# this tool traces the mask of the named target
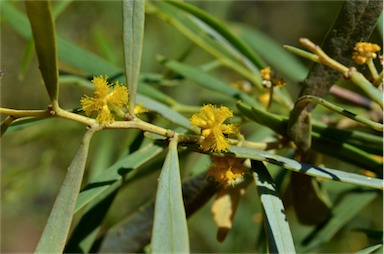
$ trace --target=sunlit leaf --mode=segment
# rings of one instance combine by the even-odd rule
[[[161,147],[151,144],[129,155],[118,161],[113,165],[107,169],[101,174],[94,179],[93,179],[84,187],[79,196],[76,206],[75,212],[79,211],[82,208],[87,204],[96,198],[102,193],[108,190],[113,186],[117,187],[121,185],[114,186],[114,182],[122,181],[122,176],[130,172],[160,153],[163,149]]]
[[[123,18],[123,45],[125,68],[126,78],[126,82],[128,86],[129,90],[129,104],[130,114],[134,117],[134,107],[136,99],[137,85],[139,79],[141,59],[142,49],[143,45],[144,27],[144,5],[145,1],[141,0],[122,0]]]
[[[268,236],[269,249],[270,253],[295,253],[295,248],[290,228],[286,218],[285,209],[282,201],[280,198],[275,184],[267,169],[262,162],[251,160],[254,180],[257,187],[259,197],[262,204],[265,218],[266,228]]]
[[[381,242],[380,244],[376,244],[365,248],[354,253],[357,254],[368,254],[373,253],[381,248],[381,249],[383,248],[383,244]]]
[[[39,63],[39,67],[44,80],[45,85],[52,102],[57,102],[58,98],[58,63],[56,45],[56,40],[55,27],[52,15],[51,6],[50,1],[25,1],[27,13],[30,21],[35,44],[35,47]]]
[[[177,147],[177,138],[173,138],[170,143],[168,153],[166,158],[159,178],[159,182],[157,190],[155,207],[154,222],[152,233],[152,238],[151,245],[153,253],[189,253],[189,243],[186,216],[183,202],[181,184],[179,163]]]
[[[70,166],[69,166],[67,174],[61,187],[43,232],[35,251],[37,253],[62,253],[64,249],[73,217],[75,207],[84,173],[85,166],[88,153],[88,150],[91,138],[94,132],[93,130],[89,130],[85,135],[81,144]]]
[[[304,174],[322,179],[337,181],[348,183],[356,185],[379,189],[383,189],[383,183],[381,179],[369,177],[357,174],[345,172],[340,170],[326,168],[326,167],[315,166],[300,162],[281,156],[273,154],[269,152],[245,147],[233,146],[229,148],[229,152],[235,156],[241,158],[247,158],[255,160],[264,161],[280,166],[283,168]]]
[[[198,68],[185,64],[172,60],[166,60],[164,59],[160,62],[168,68],[180,74],[186,78],[195,82],[201,86],[206,88],[226,95],[238,100],[242,100],[247,103],[253,105],[259,105],[258,101],[246,94],[232,87],[228,84]]]
[[[100,253],[139,253],[144,247],[150,243],[150,240],[153,223],[154,209],[154,202],[152,202],[133,216],[130,214],[118,224],[109,229],[104,237],[99,250]],[[184,182],[182,186],[183,192],[183,199],[185,204],[187,217],[191,215],[205,205],[218,190],[218,186],[215,182],[207,180],[207,173],[202,173]]]

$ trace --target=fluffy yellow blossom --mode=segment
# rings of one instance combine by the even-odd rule
[[[233,115],[232,111],[228,108],[224,106],[218,108],[210,104],[205,105],[201,108],[199,113],[194,114],[190,120],[191,125],[197,126],[201,128],[201,133],[205,138],[200,145],[201,149],[205,151],[227,151],[229,144],[227,139],[223,134],[232,134],[236,132],[236,127],[232,124],[224,124],[224,121],[228,118],[232,117]]]
[[[94,112],[98,113],[96,120],[100,123],[104,124],[113,122],[114,118],[110,110],[120,109],[124,106],[128,104],[128,90],[125,86],[119,85],[117,81],[116,83],[111,91],[112,85],[107,82],[107,76],[99,76],[93,78],[92,83],[97,87],[94,93],[94,97],[90,97],[85,95],[81,100],[82,109],[88,117]]]
[[[246,167],[244,165],[244,159],[232,157],[212,157],[213,164],[208,170],[208,174],[212,176],[218,182],[222,184],[229,185],[233,185],[237,179],[244,177],[246,171]]]
[[[381,49],[379,45],[366,42],[357,42],[354,48],[355,52],[353,52],[353,58],[356,63],[361,65],[367,62],[368,59],[373,59],[377,57],[376,51],[377,52],[381,50],[379,49]]]

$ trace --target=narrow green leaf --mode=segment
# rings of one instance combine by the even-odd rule
[[[374,190],[360,189],[353,188],[342,194],[342,200],[336,204],[333,208],[332,212],[332,216],[328,222],[324,225],[318,227],[313,231],[309,235],[303,242],[304,248],[300,251],[305,252],[311,252],[314,248],[318,247],[322,244],[329,241],[342,227],[354,217],[374,199],[378,196],[379,192]]]
[[[186,78],[195,82],[203,87],[226,95],[231,97],[237,100],[242,100],[247,103],[257,106],[261,106],[260,105],[257,100],[242,92],[232,87],[228,84],[198,68],[185,64],[172,60],[163,59],[161,62],[163,65],[175,72],[180,74]]]
[[[375,251],[380,250],[378,249],[383,248],[383,244],[381,243],[377,244],[376,244],[365,248],[356,252],[355,254],[369,254],[374,252]]]
[[[91,130],[87,131],[77,152],[69,168],[63,184],[59,192],[39,242],[35,252],[38,253],[62,253],[65,246],[72,221],[77,198],[79,193],[84,172],[90,141],[95,130]]]
[[[169,150],[160,175],[156,198],[154,219],[154,223],[152,233],[152,253],[189,253],[189,244],[187,224],[185,210],[183,202],[182,193],[178,155],[177,146],[178,142],[176,137],[171,140],[169,146]]]
[[[274,40],[255,28],[244,25],[238,27],[239,34],[242,38],[251,45],[251,46],[276,72],[293,81],[296,82],[302,81],[305,78],[308,71],[306,67],[296,58],[289,53],[284,50],[283,47]]]
[[[229,68],[230,68],[242,75],[260,89],[262,89],[260,73],[254,68],[251,70],[244,65],[244,58],[235,58],[234,56],[222,43],[215,39],[204,29],[191,19],[189,15],[179,11],[179,9],[164,1],[153,1],[151,2],[147,2],[151,13],[153,13],[176,28],[180,32],[193,42],[218,60],[222,64]]]
[[[304,95],[297,99],[296,104],[302,103],[306,103],[310,102],[319,104],[331,110],[347,117],[361,123],[366,125],[378,131],[383,132],[383,125],[379,123],[363,117],[356,114],[345,109],[325,100],[322,98],[316,96],[310,95]]]
[[[76,206],[75,211],[76,213],[82,208],[100,195],[107,190],[111,191],[112,186],[119,186],[121,185],[114,185],[115,182],[122,181],[122,177],[128,173],[134,170],[160,153],[164,148],[151,144],[117,161],[114,165],[113,165],[104,171],[103,173],[92,180],[83,188],[79,195]]]
[[[35,43],[35,47],[39,63],[39,67],[44,80],[45,85],[53,105],[57,104],[58,98],[58,62],[56,44],[55,26],[53,20],[50,1],[25,1],[27,13],[29,18]]]
[[[268,237],[268,244],[270,253],[295,253],[295,248],[290,228],[286,218],[285,209],[282,201],[280,198],[275,184],[267,169],[262,162],[253,160],[251,161],[254,179],[263,209]]]
[[[153,223],[154,211],[154,200],[149,205],[142,209],[137,213],[133,215],[129,214],[119,223],[110,228],[104,237],[99,250],[100,253],[136,253],[141,252],[144,247],[150,243],[150,240]],[[219,189],[218,185],[213,181],[208,181],[206,171],[193,177],[185,181],[182,186],[184,203],[185,203],[187,217],[190,216],[204,206]]]
[[[332,156],[337,155],[337,158],[360,166],[376,172],[381,172],[383,164],[375,159],[365,151],[364,147],[369,144],[370,148],[374,148],[378,152],[382,151],[382,140],[371,135],[362,133],[357,131],[353,132],[322,126],[314,123],[312,126],[313,127],[311,135],[312,141],[312,145],[311,149]],[[287,136],[287,117],[276,115],[254,107],[250,107],[238,101],[237,107],[242,114],[248,118],[273,130],[283,136]],[[362,148],[355,147],[356,141],[360,141],[364,144],[357,146]]]
[[[104,59],[90,52],[83,49],[59,36],[57,36],[57,40],[58,54],[59,58],[64,62],[69,64],[79,70],[85,71],[91,75],[96,75],[105,74],[111,77],[123,72],[121,69],[115,66]],[[31,32],[30,28],[28,24],[28,19],[18,10],[10,4],[6,2],[2,2],[2,14],[7,22],[24,38],[28,40],[31,36]]]
[[[126,79],[126,82],[128,86],[129,90],[129,113],[134,117],[134,107],[136,99],[137,85],[139,78],[141,59],[142,49],[143,45],[144,27],[144,21],[145,17],[144,12],[144,8],[145,0],[122,0],[123,16],[123,43]]]
[[[253,51],[251,47],[243,41],[237,37],[222,23],[207,13],[191,5],[184,2],[178,1],[168,1],[172,4],[194,16],[200,20],[205,23],[213,29],[224,39],[228,42],[242,54],[242,56],[248,58],[258,69],[266,67],[265,62]]]
[[[374,178],[347,172],[342,171],[334,169],[330,169],[325,167],[315,166],[304,163],[299,162],[285,157],[273,154],[269,152],[245,147],[233,146],[229,148],[229,152],[232,153],[236,157],[243,158],[247,158],[255,160],[264,161],[280,166],[283,168],[304,174],[322,179],[337,181],[366,187],[379,189],[383,189],[383,183],[382,179]]]
[[[173,110],[167,106],[148,97],[138,94],[137,97],[137,104],[140,105],[149,110],[155,112],[159,114],[166,119],[173,123],[177,124],[182,127],[189,129],[191,128],[189,120],[185,117],[179,113]]]
[[[116,188],[111,188],[97,196],[83,214],[80,220],[73,231],[69,240],[65,248],[65,253],[89,253],[98,235],[101,228],[101,224],[107,213],[111,205],[117,194],[122,183],[116,183],[111,186],[116,186]]]

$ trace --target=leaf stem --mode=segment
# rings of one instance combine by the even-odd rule
[[[310,102],[319,104],[329,109],[345,116],[356,121],[364,124],[378,131],[384,132],[383,131],[383,125],[379,123],[370,120],[355,114],[347,110],[333,104],[321,98],[314,96],[310,95],[306,95],[299,98],[296,103]]]

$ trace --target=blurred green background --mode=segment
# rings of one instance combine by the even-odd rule
[[[16,131],[7,132],[1,140],[1,252],[33,252],[65,174],[79,144],[84,131],[84,125],[60,119],[50,119],[39,124]],[[229,24],[244,23],[263,32],[278,43],[299,46],[298,41],[299,37],[306,37],[317,43],[321,43],[338,12],[341,1],[192,1],[193,4],[205,10],[219,19]],[[56,19],[56,32],[66,39],[104,58],[118,66],[122,66],[123,60],[121,37],[121,7],[119,1],[72,1]],[[49,101],[38,69],[36,55],[28,60],[31,44],[20,36],[8,23],[6,19],[1,18],[1,106],[19,109],[45,109]],[[216,230],[209,211],[209,204],[192,216],[189,220],[189,226],[192,252],[255,252],[258,233],[255,225],[260,223],[261,209],[254,199],[256,192],[255,188],[249,188],[247,193],[240,203],[239,209],[235,217],[234,227],[223,244],[216,241]],[[177,58],[193,44],[173,28],[151,15],[146,15],[142,68],[143,72],[164,72],[164,68],[156,61],[156,56],[161,55],[171,58]],[[350,232],[349,229],[362,227],[380,230],[382,226],[382,200],[380,197],[365,209],[331,240],[330,244],[322,248],[318,252],[352,252],[364,247],[369,243],[367,237],[361,232]],[[158,169],[149,177],[135,182],[124,189],[115,201],[105,223],[106,227],[112,225],[121,218],[134,211],[149,200],[154,199]],[[89,167],[107,167],[126,152],[126,148],[132,140],[132,132],[120,131],[107,131],[96,134],[92,143],[88,161]],[[181,85],[158,88],[184,104],[197,105],[210,101],[211,94],[205,93],[186,81]],[[60,85],[60,102],[63,108],[78,108],[80,99],[87,90],[70,83]],[[193,166],[205,170],[210,164],[208,156],[192,154],[183,160],[181,166],[187,168]],[[291,208],[287,205],[288,218],[297,241],[311,229],[298,224]],[[212,58],[199,49],[194,48],[186,62],[193,64],[203,64]],[[99,149],[109,149],[113,151],[112,156],[99,165],[97,156]],[[60,62],[60,71],[84,75]],[[291,82],[288,85],[293,97],[297,95],[299,85]],[[24,11],[23,3],[13,1],[9,3]],[[230,73],[222,73],[224,80],[234,80]],[[153,165],[160,169],[161,163]],[[303,61],[304,65],[309,66],[308,61]],[[60,2],[53,2],[54,7]]]

